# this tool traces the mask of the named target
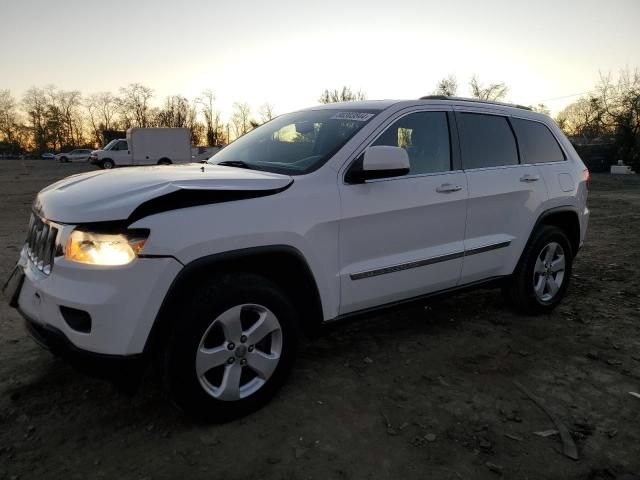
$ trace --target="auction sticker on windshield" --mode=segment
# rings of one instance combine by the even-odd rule
[[[366,122],[375,115],[370,113],[356,112],[338,112],[329,119],[344,120],[359,121]]]

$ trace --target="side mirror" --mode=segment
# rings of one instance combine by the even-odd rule
[[[410,170],[410,164],[408,154],[404,148],[392,146],[371,146],[365,150],[363,155],[350,170],[346,180],[350,183],[363,183],[367,180],[393,177],[402,176],[408,174]]]

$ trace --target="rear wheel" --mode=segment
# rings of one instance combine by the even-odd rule
[[[564,296],[568,287],[572,267],[573,255],[571,245],[565,233],[557,227],[545,225],[538,229],[523,254],[519,264],[508,286],[504,287],[504,291],[511,304],[519,311],[526,314],[548,313],[557,306]]]
[[[184,308],[182,318],[177,318],[170,334],[165,359],[165,376],[170,394],[176,404],[188,414],[205,421],[224,422],[251,413],[267,403],[283,383],[292,366],[298,343],[298,333],[295,310],[283,291],[267,279],[256,275],[235,273],[218,276],[208,285],[197,288],[179,302]]]
[[[171,160],[164,158],[158,161],[158,165],[170,165],[172,163]]]
[[[115,164],[114,163],[111,159],[106,159],[101,162],[102,169],[110,169],[114,168]]]

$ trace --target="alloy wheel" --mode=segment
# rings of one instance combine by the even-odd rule
[[[195,363],[196,374],[203,389],[214,398],[225,401],[233,401],[248,397],[263,387],[275,371],[281,357],[283,341],[281,325],[274,313],[264,306],[256,304],[243,304],[232,307],[218,316],[206,330],[199,343]]]
[[[547,303],[553,300],[559,291],[565,279],[565,266],[566,264],[565,253],[561,245],[556,242],[551,242],[544,246],[536,259],[533,275],[533,284],[536,297],[542,302]]]

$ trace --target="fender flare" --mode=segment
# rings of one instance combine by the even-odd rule
[[[316,279],[305,257],[297,248],[287,245],[269,245],[265,246],[251,247],[217,253],[198,258],[186,264],[178,273],[171,284],[162,302],[145,343],[144,352],[146,354],[163,339],[170,325],[170,312],[173,304],[173,300],[185,291],[189,284],[189,280],[193,278],[205,269],[218,265],[265,255],[287,255],[295,258],[307,279],[311,281],[312,292],[310,293],[319,316],[308,325],[310,333],[323,322],[323,305]]]
[[[553,207],[544,211],[540,213],[532,229],[531,230],[528,238],[519,257],[514,270],[518,268],[522,259],[522,256],[526,250],[530,243],[536,230],[538,229],[540,225],[544,223],[544,220],[554,214],[567,212],[575,214],[579,223],[579,215],[578,210],[575,206],[569,205]],[[577,249],[576,252],[573,252],[574,258],[577,253]],[[573,248],[573,241],[572,246]]]

